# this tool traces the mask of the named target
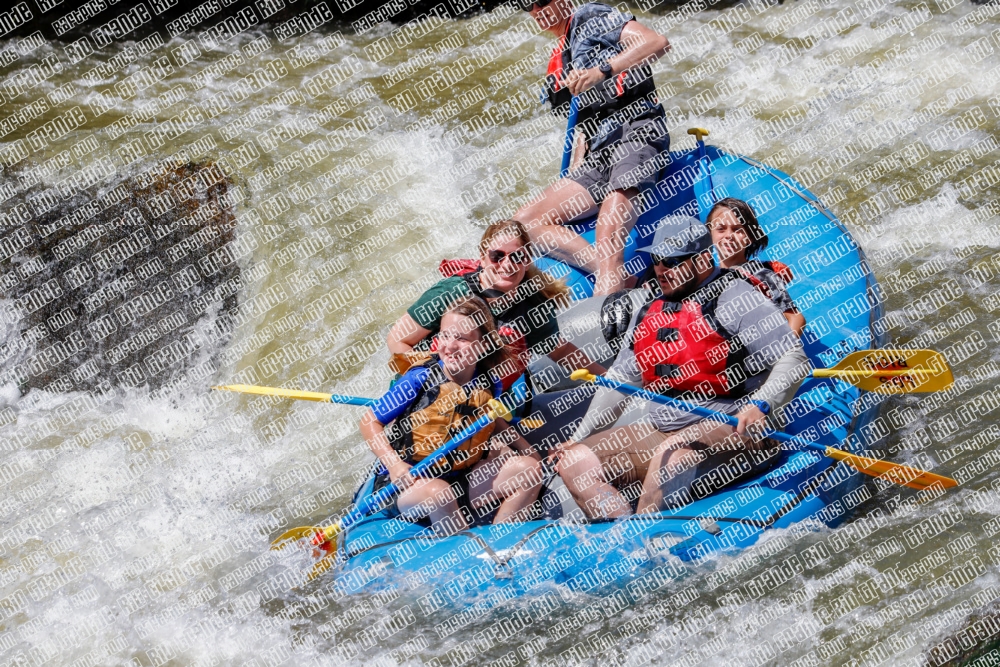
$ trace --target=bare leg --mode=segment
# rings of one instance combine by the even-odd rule
[[[619,190],[611,191],[600,206],[595,233],[598,269],[594,293],[598,295],[610,294],[625,288],[628,276],[624,275],[624,248],[630,232],[637,218],[632,200],[639,195],[635,188],[623,191]]]
[[[398,497],[397,506],[402,516],[408,520],[414,521],[430,515],[433,531],[439,535],[450,535],[467,528],[467,523],[459,508],[452,488],[448,483],[440,479],[417,479]]]
[[[525,456],[515,456],[505,462],[493,484],[493,491],[496,496],[504,499],[492,523],[496,524],[513,521],[526,521],[525,510],[537,500],[542,481],[541,465],[539,461]]]
[[[470,504],[473,508],[477,509],[498,501],[502,502],[493,523],[522,520],[523,511],[536,500],[541,487],[542,475],[540,462],[535,458],[517,455],[510,447],[502,446],[493,449],[488,457],[474,466],[468,477]]]
[[[518,210],[513,217],[524,224],[533,243],[555,259],[577,266],[591,273],[596,273],[599,267],[595,257],[587,258],[590,245],[579,235],[563,226],[567,222],[587,217],[598,211],[597,204],[584,187],[568,179],[561,179],[544,190],[539,198]]]
[[[631,509],[628,503],[617,489],[605,481],[601,462],[597,455],[586,445],[574,445],[564,449],[556,469],[574,498],[589,518],[614,518],[631,515]]]
[[[655,454],[643,484],[643,491],[637,507],[637,513],[648,513],[660,511],[666,507],[665,499],[670,498],[672,505],[683,505],[691,502],[689,488],[695,480],[699,462],[705,459],[705,455],[688,447],[677,449],[668,449],[664,447]]]
[[[631,508],[626,500],[610,481],[620,484],[626,484],[644,479],[652,453],[662,444],[665,436],[645,421],[625,426],[614,428],[591,436],[579,444],[567,447],[560,459],[558,470],[564,482],[578,503],[590,518],[612,518],[631,514]]]

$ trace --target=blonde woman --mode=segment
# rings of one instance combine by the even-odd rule
[[[443,314],[456,299],[467,296],[478,296],[487,302],[509,347],[516,352],[509,373],[504,373],[504,388],[523,373],[527,363],[528,351],[547,356],[568,370],[585,367],[595,374],[603,374],[604,368],[588,358],[570,342],[561,340],[556,316],[558,307],[568,299],[568,292],[564,284],[553,279],[532,265],[530,238],[521,223],[515,220],[503,220],[488,226],[480,242],[480,268],[465,274],[444,278],[425,292],[396,323],[388,335],[387,345],[393,355],[405,355],[428,340],[440,328]]]

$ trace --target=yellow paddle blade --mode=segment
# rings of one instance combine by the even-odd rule
[[[302,544],[303,547],[312,549],[314,557],[319,559],[312,567],[307,577],[307,581],[313,580],[328,570],[335,564],[337,548],[336,535],[340,532],[338,524],[324,528],[309,526],[303,526],[290,529],[281,535],[272,542],[271,550],[280,550],[292,543],[299,543],[303,540],[309,540],[308,544]]]
[[[289,530],[282,534],[271,543],[272,549],[279,550],[291,543],[307,538],[313,538],[321,529],[313,526],[301,526]]]
[[[945,488],[955,487],[959,484],[953,479],[907,466],[886,461],[857,455],[833,448],[827,447],[825,451],[827,456],[848,465],[865,474],[882,479],[914,489],[924,489],[934,484],[939,484]]]
[[[923,369],[884,371],[838,371],[827,369],[816,369],[813,373],[813,377],[833,377],[850,383],[864,391],[895,394],[914,393],[925,393],[948,390],[953,386],[953,378],[950,371],[945,374]]]
[[[866,391],[895,394],[936,392],[950,389],[954,382],[953,375],[945,357],[937,351],[900,348],[856,351],[843,359],[831,369],[817,369],[812,373],[816,377],[831,377],[840,379]]]
[[[924,349],[890,348],[862,350],[849,354],[834,366],[833,370],[904,370],[910,368],[925,368],[933,370],[946,371],[949,367],[947,361],[941,353],[934,350]]]
[[[487,412],[490,414],[492,419],[503,419],[509,422],[513,417],[512,413],[505,404],[497,399],[490,399],[488,402]]]
[[[288,398],[321,402],[331,402],[331,393],[312,392],[268,387],[237,384],[232,385],[213,386],[212,389],[232,391],[242,393],[271,396],[275,396]]]
[[[326,527],[308,526],[303,526],[290,529],[271,542],[273,549],[281,549],[289,543],[308,538],[316,545],[329,544],[336,546],[336,537],[341,531],[340,524],[336,523]]]

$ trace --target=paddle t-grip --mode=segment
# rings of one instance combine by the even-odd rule
[[[704,137],[709,136],[709,132],[707,129],[695,127],[687,130],[687,133],[694,136],[698,142],[704,142]]]

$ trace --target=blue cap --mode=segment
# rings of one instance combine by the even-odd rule
[[[705,224],[695,217],[683,215],[672,215],[662,219],[654,235],[652,244],[638,249],[665,258],[693,255],[709,249],[712,245],[711,236]]]

